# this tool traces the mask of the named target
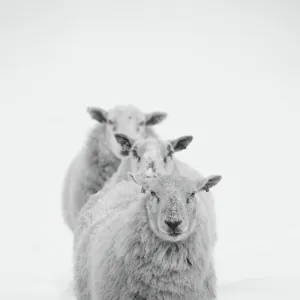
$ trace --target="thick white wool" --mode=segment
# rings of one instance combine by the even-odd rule
[[[215,288],[216,282],[212,253],[216,239],[214,213],[205,192],[198,193],[198,208],[197,227],[195,233],[187,241],[171,244],[160,240],[150,229],[145,206],[142,200],[141,187],[131,181],[122,181],[114,186],[114,188],[92,196],[94,204],[90,210],[90,218],[88,223],[84,223],[85,219],[80,219],[80,224],[76,232],[74,241],[75,281],[75,291],[79,300],[112,300],[147,299],[176,300],[183,299],[187,300],[198,299],[212,300],[217,296]],[[195,293],[197,298],[192,297]],[[170,256],[165,255],[170,252]]]

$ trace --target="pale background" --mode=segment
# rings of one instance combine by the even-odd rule
[[[217,202],[217,209],[219,240],[216,255],[220,288],[220,299],[299,299],[300,207],[299,175],[300,163],[300,3],[296,1],[220,1],[74,1],[56,0],[42,1],[0,0],[0,126],[1,142],[0,171],[1,193],[0,228],[0,299],[59,299],[70,281],[72,236],[64,225],[60,213],[60,190],[64,173],[70,161],[81,146],[88,130],[94,123],[86,112],[86,106],[93,105],[108,109],[118,104],[134,104],[144,111],[160,110],[168,112],[169,116],[164,123],[155,127],[160,136],[167,139],[190,134],[195,138],[187,150],[177,155],[205,175],[223,174],[223,179],[214,191]]]

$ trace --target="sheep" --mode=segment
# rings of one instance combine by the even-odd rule
[[[144,174],[148,177],[154,177],[160,174],[164,174],[179,173],[177,165],[180,165],[174,156],[175,153],[187,148],[193,139],[193,136],[187,135],[171,140],[162,140],[153,138],[141,139],[136,141],[122,134],[116,134],[116,139],[122,148],[123,159],[116,173],[108,180],[103,189],[92,195],[90,197],[78,216],[79,220],[76,222],[80,225],[74,228],[75,236],[79,236],[81,231],[91,223],[93,207],[97,201],[97,199],[102,197],[106,192],[113,188],[115,189],[115,185],[120,182],[127,179],[127,173],[132,172],[140,174]]]
[[[107,180],[115,173],[123,157],[122,153],[120,153],[120,146],[115,137],[115,133],[124,134],[135,139],[151,137],[158,138],[152,126],[162,122],[168,115],[163,112],[154,112],[145,114],[132,105],[126,106],[116,106],[108,112],[100,108],[90,107],[87,110],[92,119],[96,120],[97,124],[89,133],[84,145],[71,162],[64,178],[62,189],[62,213],[64,221],[71,231],[73,232],[78,214],[90,195],[102,189]]]
[[[75,271],[75,293],[77,300],[194,300],[198,299],[207,300],[216,299],[216,277],[213,256],[213,251],[216,240],[210,216],[215,213],[209,210],[207,201],[202,192],[207,191],[218,183],[223,178],[219,175],[210,176],[194,181],[177,174],[168,174],[150,178],[143,175],[129,173],[132,182],[123,181],[116,185],[117,190],[112,189],[100,199],[101,205],[101,210],[95,207],[98,212],[88,231],[74,244]],[[127,186],[136,185],[135,190]],[[137,192],[142,189],[143,193]]]

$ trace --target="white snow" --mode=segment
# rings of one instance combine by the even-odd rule
[[[186,151],[178,152],[178,157],[192,165],[204,174],[223,174],[222,182],[213,190],[216,198],[219,239],[215,254],[219,281],[219,300],[260,300],[298,300],[300,279],[300,191],[299,187],[300,153],[299,131],[300,125],[300,39],[299,3],[295,1],[254,1],[230,3],[219,1],[157,1],[91,1],[4,1],[0,1],[0,176],[1,190],[0,229],[0,299],[11,300],[25,299],[36,300],[72,299],[70,288],[72,276],[72,236],[63,223],[60,213],[60,193],[63,176],[70,161],[80,147],[87,131],[94,124],[85,111],[87,106],[100,106],[108,109],[117,104],[134,104],[146,112],[154,110],[168,111],[169,117],[156,128],[164,139],[193,134],[194,140]]]

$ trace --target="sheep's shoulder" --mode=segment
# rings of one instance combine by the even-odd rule
[[[112,186],[107,190],[105,194],[102,193],[100,197],[98,197],[95,205],[93,211],[93,219],[97,222],[104,222],[110,218],[113,218],[115,213],[117,212],[126,210],[130,204],[136,201],[137,196],[140,192],[141,188],[137,184],[132,181],[124,180]]]
[[[175,159],[176,166],[181,176],[188,178],[191,180],[198,180],[204,178],[204,176],[196,170],[194,169],[186,163],[183,162],[177,159]]]

